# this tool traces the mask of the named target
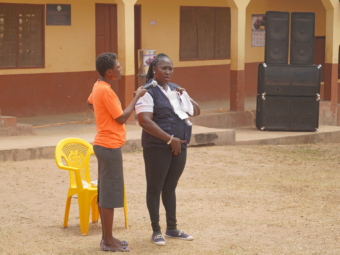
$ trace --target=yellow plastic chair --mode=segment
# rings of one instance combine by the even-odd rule
[[[94,223],[98,222],[99,214],[97,203],[97,187],[94,187],[90,184],[89,165],[90,156],[94,153],[92,145],[82,139],[76,138],[68,138],[60,141],[56,147],[55,152],[55,158],[57,165],[60,169],[68,170],[70,173],[70,187],[68,191],[64,219],[64,227],[66,228],[68,224],[69,211],[72,197],[76,194],[78,195],[78,200],[80,220],[81,235],[88,235],[90,212],[90,207],[92,210],[92,222]],[[125,226],[127,229],[127,208],[125,188],[124,189],[124,204]],[[88,182],[88,188],[83,188],[83,181]],[[63,165],[62,158],[66,161],[67,166]]]

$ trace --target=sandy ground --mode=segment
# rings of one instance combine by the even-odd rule
[[[191,242],[168,239],[165,247],[159,247],[150,242],[151,229],[145,201],[145,181],[142,152],[128,153],[123,154],[128,207],[128,220],[129,230],[124,228],[123,209],[118,209],[115,214],[114,235],[130,242],[131,254],[340,254],[339,234],[340,230],[340,188],[339,156],[340,144],[313,145],[271,146],[234,146],[189,148],[187,165],[177,190],[178,220],[179,228],[194,236],[195,240]],[[69,185],[69,172],[58,169],[53,160],[36,160],[32,161],[0,163],[0,254],[103,254],[98,247],[101,236],[101,225],[90,223],[89,236],[81,236],[80,232],[77,199],[72,199],[69,223],[68,228],[62,228],[67,190]],[[96,158],[91,159],[91,178],[96,180]],[[162,206],[161,211],[161,226],[165,231],[165,214]]]

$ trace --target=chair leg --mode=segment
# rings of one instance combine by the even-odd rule
[[[92,214],[92,223],[97,223],[99,218],[99,212],[97,202],[97,196],[95,196],[92,200],[91,204]]]
[[[68,224],[69,213],[70,207],[72,196],[69,196],[67,199],[66,203],[65,212],[64,219],[64,223],[63,227],[66,228]]]
[[[124,189],[124,210],[125,224],[125,228],[128,228],[127,217],[127,204],[126,197],[125,186]]]
[[[78,193],[78,200],[79,210],[80,222],[81,234],[84,235],[88,235],[89,225],[90,210],[91,204],[87,197],[81,196]]]

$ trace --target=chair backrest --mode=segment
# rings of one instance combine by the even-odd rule
[[[89,164],[90,156],[94,153],[93,148],[91,144],[81,139],[77,138],[66,138],[59,142],[56,148],[55,155],[57,162],[63,158],[68,166],[80,169],[80,173],[81,179],[89,184],[91,183],[89,172]],[[76,176],[73,171],[69,171],[70,173],[70,186],[74,188],[76,187]]]

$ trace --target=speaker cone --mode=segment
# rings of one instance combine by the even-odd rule
[[[275,44],[270,44],[269,47],[269,52],[270,58],[272,58],[274,60],[279,60],[284,58],[288,53],[286,49],[286,44],[284,43],[277,43]]]
[[[313,36],[314,32],[313,30],[312,23],[310,22],[296,22],[293,27],[293,33],[292,31],[295,40],[300,41],[308,41],[309,43],[309,40],[314,39]]]
[[[304,43],[299,43],[301,44],[296,44],[291,50],[292,52],[291,57],[297,62],[306,62],[312,58],[314,53],[312,48],[308,45]]]
[[[288,29],[285,23],[281,21],[271,21],[270,25],[269,26],[269,34],[271,39],[280,40],[286,39]]]

